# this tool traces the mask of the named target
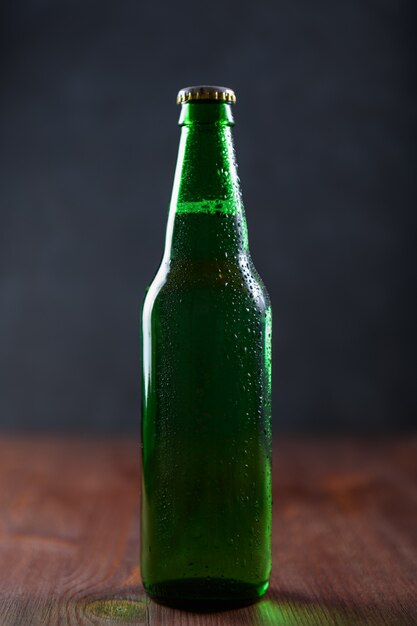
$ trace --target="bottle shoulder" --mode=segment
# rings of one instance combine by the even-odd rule
[[[163,261],[155,277],[149,286],[145,297],[144,306],[148,308],[158,301],[174,300],[181,297],[181,293],[195,292],[195,298],[202,297],[215,299],[221,295],[222,299],[241,297],[241,301],[252,302],[258,309],[265,310],[270,307],[270,300],[268,292],[262,280],[257,271],[249,254],[246,252],[233,258],[196,260],[184,259],[179,259],[169,262]]]

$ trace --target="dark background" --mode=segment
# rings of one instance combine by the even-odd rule
[[[417,406],[415,340],[416,136],[415,1],[390,0],[214,2],[157,2],[85,0],[28,0],[1,3],[0,321],[0,423],[3,429],[81,429],[108,432],[139,428],[139,316],[143,294],[159,263],[178,143],[176,92],[183,86],[202,83],[227,84],[237,91],[235,134],[253,257],[272,297],[274,313],[274,432],[388,432],[412,429]]]

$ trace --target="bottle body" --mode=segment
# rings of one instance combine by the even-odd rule
[[[145,298],[142,320],[143,362],[141,562],[142,578],[146,591],[158,601],[180,606],[233,606],[252,602],[265,593],[268,583],[271,566],[271,309],[267,293],[242,242],[245,238],[241,211],[220,210],[221,202],[179,202],[177,198],[170,236],[170,248]]]

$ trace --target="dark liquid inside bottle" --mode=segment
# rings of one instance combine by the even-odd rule
[[[271,312],[268,297],[247,253],[239,249],[239,224],[236,216],[223,212],[200,212],[176,214],[171,264],[166,272],[160,272],[148,295],[150,306],[144,308],[144,344],[151,370],[151,380],[145,395],[146,408],[142,427],[144,446],[143,465],[144,481],[142,507],[142,573],[146,590],[155,599],[173,605],[212,609],[252,602],[265,593],[270,572],[271,492],[270,371]]]

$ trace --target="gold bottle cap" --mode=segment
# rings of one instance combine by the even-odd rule
[[[180,90],[177,96],[177,104],[181,104],[192,101],[211,100],[235,104],[236,100],[236,96],[233,90],[227,87],[206,85],[199,85],[184,88]]]

